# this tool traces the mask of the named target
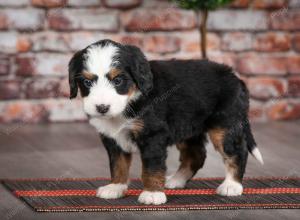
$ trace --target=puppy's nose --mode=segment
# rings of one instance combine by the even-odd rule
[[[100,105],[96,105],[96,109],[99,113],[103,114],[107,113],[110,107],[111,106],[102,104]]]

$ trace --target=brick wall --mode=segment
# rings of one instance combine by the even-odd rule
[[[131,43],[141,47],[149,59],[155,58],[159,59],[176,58],[196,58],[200,56],[197,30],[195,28],[195,15],[190,11],[181,10],[165,0],[51,0],[0,0],[0,122],[20,121],[27,122],[63,121],[84,120],[86,116],[82,113],[80,99],[70,101],[68,97],[67,70],[67,64],[73,52],[81,49],[91,43],[104,38],[108,38],[125,43]],[[261,121],[300,118],[300,0],[238,0],[228,7],[211,13],[208,22],[208,55],[211,59],[234,66],[247,83],[251,93],[251,119]]]

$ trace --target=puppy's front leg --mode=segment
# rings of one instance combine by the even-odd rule
[[[118,146],[114,140],[102,135],[101,136],[102,141],[107,151],[109,157],[110,165],[111,179],[111,183],[105,186],[98,188],[97,193],[97,197],[108,199],[113,199],[123,197],[128,187],[128,181],[129,171],[131,160],[131,154],[125,152]]]
[[[163,190],[164,190],[165,180],[166,166],[165,162],[166,162],[166,146],[154,147],[149,145],[144,147],[141,151],[141,155],[143,167],[142,172],[142,179],[144,187],[143,191],[140,195],[138,200],[140,203],[157,205],[161,204],[166,203],[167,199],[165,194]]]

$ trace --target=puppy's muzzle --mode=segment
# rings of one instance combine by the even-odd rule
[[[96,108],[97,112],[101,113],[99,114],[104,114],[108,112],[109,111],[110,105],[106,105],[102,104],[100,105],[96,105]]]

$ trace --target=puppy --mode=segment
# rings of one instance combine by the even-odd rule
[[[79,89],[83,100],[83,108],[89,119],[89,123],[96,128],[108,153],[110,163],[111,183],[98,189],[97,196],[102,198],[111,199],[122,197],[127,189],[128,176],[132,153],[138,150],[141,156],[142,164],[142,180],[144,188],[138,199],[139,203],[159,205],[167,201],[163,188],[183,188],[203,165],[206,157],[205,145],[207,133],[215,148],[223,158],[226,170],[226,176],[224,181],[217,189],[218,194],[226,196],[236,196],[241,195],[243,190],[242,181],[249,151],[259,161],[263,163],[262,157],[257,147],[252,134],[248,118],[249,100],[248,92],[244,83],[234,75],[233,71],[230,67],[205,60],[187,60],[147,61],[144,55],[139,48],[129,45],[124,45],[108,40],[101,40],[76,53],[72,58],[69,64],[70,99],[76,97]],[[180,152],[180,166],[175,174],[169,179],[165,179],[166,169],[167,147],[175,144]]]

